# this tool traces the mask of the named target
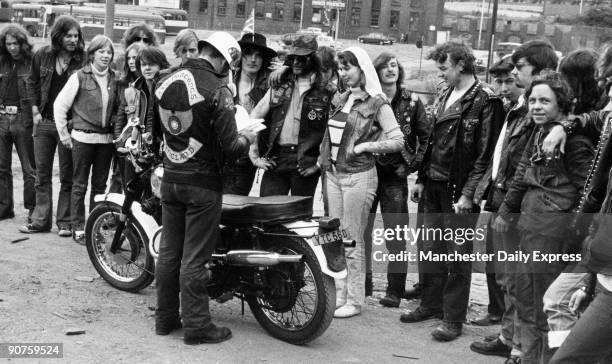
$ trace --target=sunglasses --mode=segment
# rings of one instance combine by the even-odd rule
[[[151,40],[149,38],[145,37],[135,37],[134,40],[134,42],[138,42],[142,41],[148,44],[150,44]]]
[[[304,63],[308,62],[309,57],[307,56],[300,56],[292,55],[287,57],[287,60],[292,63],[295,61],[296,61],[299,63]]]

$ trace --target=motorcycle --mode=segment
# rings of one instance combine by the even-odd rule
[[[341,227],[338,219],[325,217],[312,217],[312,197],[282,196],[256,197],[224,195],[220,230],[221,240],[217,245],[211,260],[207,265],[213,275],[207,286],[209,297],[221,303],[236,298],[241,299],[243,314],[245,300],[259,324],[272,336],[293,344],[306,344],[321,335],[331,322],[335,308],[335,278],[341,279],[347,276],[343,247],[356,244]],[[96,206],[88,217],[85,230],[88,255],[98,273],[113,287],[130,292],[137,292],[152,284],[162,234],[160,191],[163,168],[158,157],[152,150],[142,127],[137,119],[129,121],[122,134],[131,135],[125,140],[126,159],[134,168],[135,174],[125,185],[125,194],[110,193],[95,196]]]

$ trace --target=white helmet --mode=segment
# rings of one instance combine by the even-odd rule
[[[198,40],[198,50],[201,50],[204,45],[208,43],[218,50],[221,55],[226,59],[231,68],[234,68],[235,64],[240,60],[241,56],[241,49],[239,43],[231,35],[226,32],[219,31],[221,32],[216,32],[211,35],[205,40]]]

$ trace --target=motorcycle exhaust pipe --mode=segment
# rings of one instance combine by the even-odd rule
[[[343,242],[344,247],[349,247],[354,248],[356,246],[356,242],[355,240],[347,239],[343,239],[342,244]]]
[[[302,255],[284,255],[273,252],[254,250],[232,250],[225,254],[212,254],[212,258],[215,259],[221,260],[230,265],[239,266],[248,266],[252,267],[265,266],[271,266],[283,263],[299,263],[302,259]]]

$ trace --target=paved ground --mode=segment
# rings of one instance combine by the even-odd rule
[[[403,301],[399,309],[383,309],[377,302],[385,287],[385,278],[381,273],[374,276],[375,293],[360,317],[344,320],[334,320],[328,330],[318,339],[308,345],[299,347],[281,342],[267,335],[248,311],[242,317],[240,303],[235,300],[222,305],[212,304],[212,313],[216,322],[231,327],[234,336],[231,341],[218,345],[184,346],[181,340],[182,330],[168,337],[159,337],[153,334],[153,310],[155,303],[155,291],[151,286],[138,294],[129,294],[112,288],[98,276],[88,258],[85,248],[74,243],[68,238],[59,238],[55,231],[45,234],[25,236],[19,233],[16,228],[25,221],[25,213],[22,203],[22,184],[17,155],[13,153],[16,218],[0,222],[0,342],[58,342],[64,344],[64,362],[77,363],[117,362],[122,361],[159,363],[176,362],[316,362],[452,363],[456,362],[487,363],[503,362],[502,358],[480,356],[468,350],[469,343],[487,334],[494,333],[499,327],[483,328],[466,326],[462,337],[451,343],[437,343],[431,339],[430,333],[439,323],[438,319],[411,325],[400,323],[398,319],[401,312],[417,307],[417,301]],[[482,274],[474,274],[469,317],[476,317],[486,310],[486,286]],[[85,330],[85,335],[67,336],[64,331],[73,327]],[[320,213],[322,209],[320,197],[315,197],[315,210]],[[58,194],[57,166],[54,175],[54,193]],[[388,47],[404,53],[404,45]],[[412,284],[417,276],[410,273],[408,284]],[[24,237],[30,239],[12,244],[12,240]],[[370,46],[369,52],[375,52],[379,46]],[[410,203],[411,213],[417,208]]]

